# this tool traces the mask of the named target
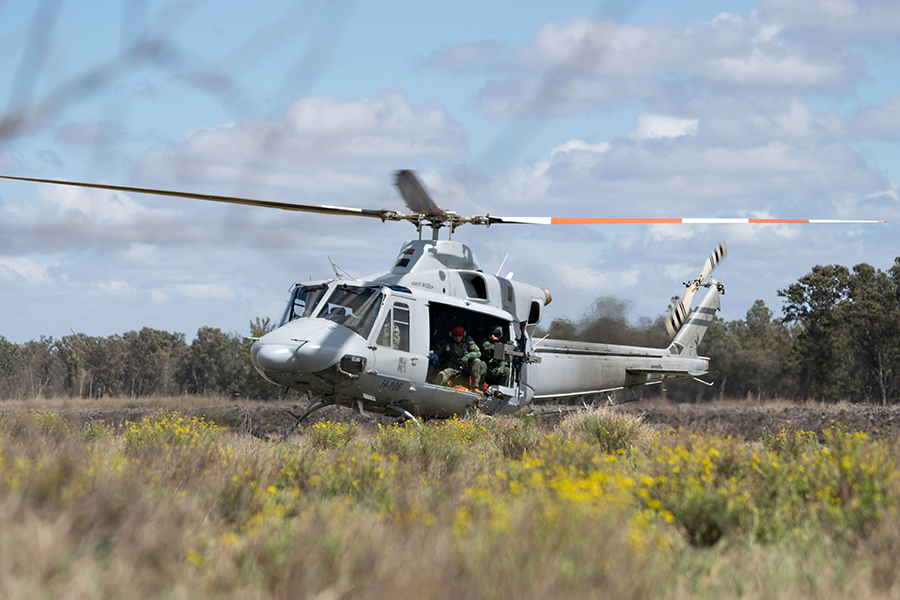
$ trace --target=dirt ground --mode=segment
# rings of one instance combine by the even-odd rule
[[[673,404],[657,401],[643,401],[614,406],[611,410],[642,416],[644,423],[655,427],[755,439],[777,432],[785,427],[797,430],[818,432],[835,424],[842,424],[852,430],[865,432],[874,435],[896,437],[900,431],[900,406],[801,404],[794,405],[785,403],[753,405],[748,403]],[[306,403],[261,402],[250,406],[214,405],[197,408],[186,408],[178,412],[191,416],[203,416],[228,429],[272,437],[281,435],[294,423],[294,415],[300,415],[306,407]],[[58,409],[73,427],[80,428],[85,422],[101,420],[116,425],[129,421],[136,422],[157,410],[148,408],[86,409]],[[394,419],[376,415],[364,417],[349,409],[340,407],[329,407],[316,412],[304,421],[304,426],[323,421],[355,421],[365,428],[391,423]],[[542,428],[551,429],[571,412],[582,409],[581,405],[560,405],[549,403],[533,407],[533,414]]]

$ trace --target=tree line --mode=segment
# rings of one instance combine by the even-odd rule
[[[670,382],[662,386],[649,386],[639,392],[643,397],[662,394],[675,401],[692,402],[726,398],[867,402],[887,405],[900,399],[900,257],[886,272],[864,263],[850,269],[839,265],[819,266],[777,294],[783,299],[782,317],[778,317],[759,299],[740,320],[712,320],[700,351],[711,358],[710,387],[691,381]],[[261,378],[250,362],[251,339],[203,326],[189,345],[184,335],[146,328],[104,338],[73,334],[57,339],[47,337],[17,345],[0,336],[0,399],[64,396],[70,397],[208,395],[264,399],[276,399],[283,390]],[[611,297],[598,298],[579,320],[557,319],[536,336],[663,348],[670,342],[663,324],[664,317],[629,319],[630,303]],[[250,336],[259,337],[275,327],[267,318],[250,322]]]
[[[23,344],[13,344],[0,335],[0,400],[66,396],[84,398],[97,398],[107,396],[130,396],[136,398],[152,396],[211,395],[263,399],[277,398],[283,389],[263,380],[252,366],[250,359],[252,340],[237,334],[227,334],[217,328],[201,327],[191,344],[186,343],[184,334],[146,328],[104,338],[74,334],[57,339],[45,336]],[[257,319],[250,323],[250,336],[258,337],[274,328],[269,319]]]

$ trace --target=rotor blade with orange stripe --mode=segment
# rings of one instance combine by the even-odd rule
[[[491,224],[497,223],[547,225],[600,225],[623,224],[858,224],[887,223],[881,220],[849,220],[827,219],[783,219],[761,218],[615,218],[593,217],[522,217],[490,216]]]

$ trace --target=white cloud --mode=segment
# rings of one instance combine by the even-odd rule
[[[597,295],[615,295],[620,291],[635,286],[638,280],[639,273],[637,269],[610,270],[606,271],[563,264],[559,266],[559,276],[562,283],[566,286],[577,291]]]
[[[458,180],[429,170],[417,172],[416,175],[437,205],[459,212],[473,209],[477,211],[477,207],[469,205],[465,186]]]
[[[647,237],[654,242],[664,242],[668,240],[684,240],[691,239],[704,230],[706,226],[693,226],[687,227],[680,224],[657,224],[648,226]]]
[[[47,271],[48,265],[41,265],[30,259],[18,257],[0,256],[0,278],[9,281],[16,281],[24,279],[28,284],[35,285],[52,283],[52,279],[48,276]]]
[[[547,174],[551,161],[537,161],[517,169],[494,182],[491,196],[494,200],[495,211],[503,207],[516,210],[516,216],[520,215],[521,211],[516,209],[537,204],[545,204],[549,201],[548,194],[548,189],[553,180]]]
[[[698,119],[686,119],[669,116],[645,113],[638,116],[638,128],[631,137],[641,140],[646,139],[671,138],[675,138],[687,135],[695,135],[697,132],[699,121]]]
[[[841,43],[830,43],[827,37],[813,38],[794,35],[795,31],[776,21],[761,18],[757,13],[741,16],[724,12],[711,21],[695,21],[683,27],[657,22],[644,25],[622,24],[579,17],[562,22],[547,22],[537,30],[531,42],[513,50],[497,70],[502,76],[487,81],[475,98],[481,110],[494,120],[533,116],[582,114],[596,109],[597,105],[632,98],[663,104],[682,95],[693,96],[709,88],[730,96],[762,91],[774,93],[819,91],[844,93],[863,76],[864,64]]]
[[[683,283],[687,281],[699,271],[699,268],[695,265],[687,263],[676,263],[664,266],[662,272],[666,274],[671,279]]]
[[[186,296],[195,299],[230,300],[236,296],[226,284],[185,284],[174,286],[178,291]]]
[[[896,140],[900,135],[900,94],[893,94],[877,105],[863,107],[848,122],[849,136],[880,140]]]
[[[531,162],[498,179],[491,188],[494,215],[600,216],[615,217],[720,217],[771,216],[777,218],[867,218],[890,219],[895,211],[879,209],[888,200],[880,194],[891,185],[883,172],[868,165],[863,156],[844,141],[829,139],[823,132],[828,119],[798,103],[788,103],[785,111],[757,123],[772,136],[735,138],[718,131],[710,135],[693,120],[643,115],[636,134],[619,136],[608,142],[592,145],[576,139],[551,149],[549,160]],[[686,240],[705,230],[699,226],[657,225],[645,230],[653,241]],[[740,124],[739,131],[752,126],[755,116]],[[843,132],[843,124],[831,123],[832,131]],[[860,200],[874,194],[874,199],[865,204]],[[795,230],[787,227],[784,236]]]
[[[749,86],[760,86],[794,88],[808,87],[827,84],[839,81],[848,67],[839,63],[817,64],[801,56],[775,56],[762,53],[755,53],[748,56],[715,58],[708,61],[704,75],[713,81]]]
[[[900,33],[900,5],[894,0],[761,0],[757,8],[758,13],[766,18],[800,29],[827,30],[833,35],[837,34],[864,42],[869,42],[881,36]]]
[[[601,154],[610,148],[610,144],[607,142],[602,142],[592,145],[583,140],[578,139],[574,139],[553,148],[550,153],[551,157],[552,157],[561,152],[582,151],[592,152]]]
[[[113,227],[132,226],[138,223],[146,225],[151,222],[166,221],[171,220],[175,214],[172,210],[151,209],[135,201],[130,195],[120,192],[45,184],[38,184],[36,202],[27,204],[11,204],[6,207],[11,214],[34,220],[48,220],[48,210],[50,220],[61,215],[70,222],[87,221]]]
[[[31,252],[51,252],[60,248],[70,249],[79,245],[94,251],[110,247],[127,248],[144,240],[170,240],[183,234],[183,227],[175,227],[180,211],[149,207],[125,193],[47,184],[38,184],[34,196],[14,199],[0,205],[0,246],[20,254]]]
[[[96,284],[99,289],[104,292],[110,294],[117,295],[130,294],[132,291],[131,287],[127,282],[121,281],[111,281],[107,283],[100,283]]]
[[[466,150],[466,139],[461,126],[437,103],[413,105],[403,92],[386,92],[374,98],[348,101],[325,96],[298,98],[276,119],[256,119],[210,129],[197,130],[176,147],[148,153],[138,171],[146,180],[189,181],[202,182],[205,188],[220,188],[238,180],[244,193],[258,195],[261,184],[275,190],[311,193],[345,198],[347,194],[384,193],[385,175],[412,161],[458,159]]]
[[[151,244],[136,242],[131,244],[130,249],[123,254],[124,258],[138,262],[147,263],[158,261],[161,255],[158,244]]]
[[[168,294],[160,290],[150,290],[150,294],[151,300],[154,304],[163,304],[167,302],[169,298]]]

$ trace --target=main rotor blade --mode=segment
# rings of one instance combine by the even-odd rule
[[[412,212],[423,214],[427,216],[438,216],[444,213],[433,201],[411,170],[401,170],[396,173],[396,184],[407,205]]]
[[[602,225],[621,224],[858,224],[885,223],[888,221],[876,220],[843,220],[821,219],[787,219],[741,218],[608,218],[586,217],[511,217],[489,216],[490,223],[549,225],[589,225],[598,224]]]
[[[4,179],[90,188],[146,194],[186,198],[278,209],[323,214],[357,216],[396,220],[402,219],[406,216],[390,210],[365,209],[320,205],[310,205],[287,203],[207,194],[203,194],[127,186],[69,181],[7,176],[0,175]]]

